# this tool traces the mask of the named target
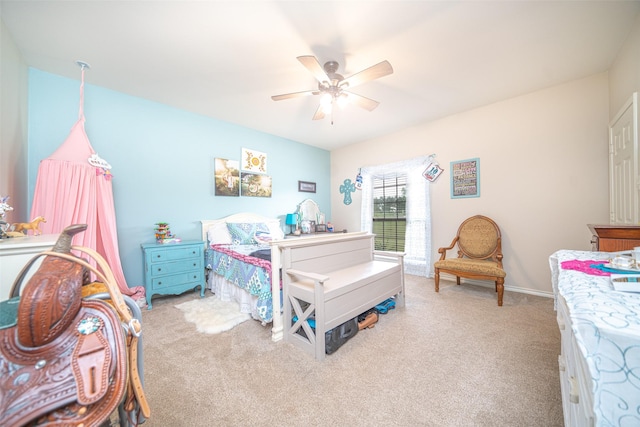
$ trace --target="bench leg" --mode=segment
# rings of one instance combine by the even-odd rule
[[[294,315],[298,318],[288,329],[287,334],[290,336],[296,334],[300,328],[302,328],[309,342],[313,345],[315,341],[315,333],[309,324],[308,320],[315,311],[315,306],[311,304],[304,310],[303,310],[299,300],[294,297],[290,297],[290,306],[293,310],[288,317],[287,321],[291,322]]]

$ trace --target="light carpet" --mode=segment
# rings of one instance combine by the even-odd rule
[[[232,302],[223,301],[214,296],[204,298],[196,299],[176,305],[175,307],[182,311],[186,320],[195,324],[198,331],[202,333],[211,334],[217,334],[229,330],[251,318],[250,314],[241,313],[239,306],[236,302]]]

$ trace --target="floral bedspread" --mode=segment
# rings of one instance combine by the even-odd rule
[[[206,265],[216,274],[221,276],[238,287],[257,297],[257,314],[263,322],[272,322],[273,308],[271,286],[271,265],[269,261],[249,255],[259,249],[268,249],[269,245],[231,245],[213,244],[206,252]]]

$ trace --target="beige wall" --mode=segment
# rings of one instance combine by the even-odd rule
[[[590,234],[586,224],[608,222],[608,169],[607,130],[609,115],[607,73],[590,77],[504,101],[404,130],[384,137],[332,151],[332,188],[337,189],[346,177],[354,179],[359,167],[387,163],[434,153],[445,171],[430,187],[431,196],[433,256],[436,260],[437,248],[450,244],[461,221],[474,214],[482,214],[493,218],[501,228],[503,236],[504,265],[507,272],[506,287],[538,294],[551,293],[548,257],[556,250],[566,248],[590,250]],[[449,162],[480,157],[481,197],[468,199],[450,199]],[[356,192],[352,205],[344,206],[341,194],[336,190],[332,197],[332,221],[337,228],[360,229],[360,193]]]
[[[7,214],[5,219],[9,222],[24,221],[29,211],[27,204],[27,91],[28,69],[1,19],[2,14],[0,8],[0,196],[10,196],[9,203],[15,210]]]
[[[632,93],[640,91],[640,14],[637,19],[633,30],[620,50],[616,58],[609,71],[610,107],[609,115],[612,120],[617,113],[630,98]]]

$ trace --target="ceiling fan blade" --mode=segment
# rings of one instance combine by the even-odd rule
[[[379,104],[379,102],[351,92],[342,91],[348,95],[348,102],[356,105],[369,111],[373,111]]]
[[[325,116],[325,112],[324,105],[322,104],[320,104],[317,109],[312,119],[313,120],[320,120],[324,118]]]
[[[315,56],[306,55],[308,56],[302,56],[296,57],[312,74],[320,83],[331,81],[318,61]]]
[[[380,78],[393,73],[393,69],[390,63],[386,60],[379,63],[361,71],[346,78],[340,83],[340,87],[353,87],[372,80]]]
[[[300,97],[310,95],[318,95],[320,92],[316,90],[312,91],[306,91],[291,93],[272,96],[271,95],[272,100],[277,101],[287,99]]]

